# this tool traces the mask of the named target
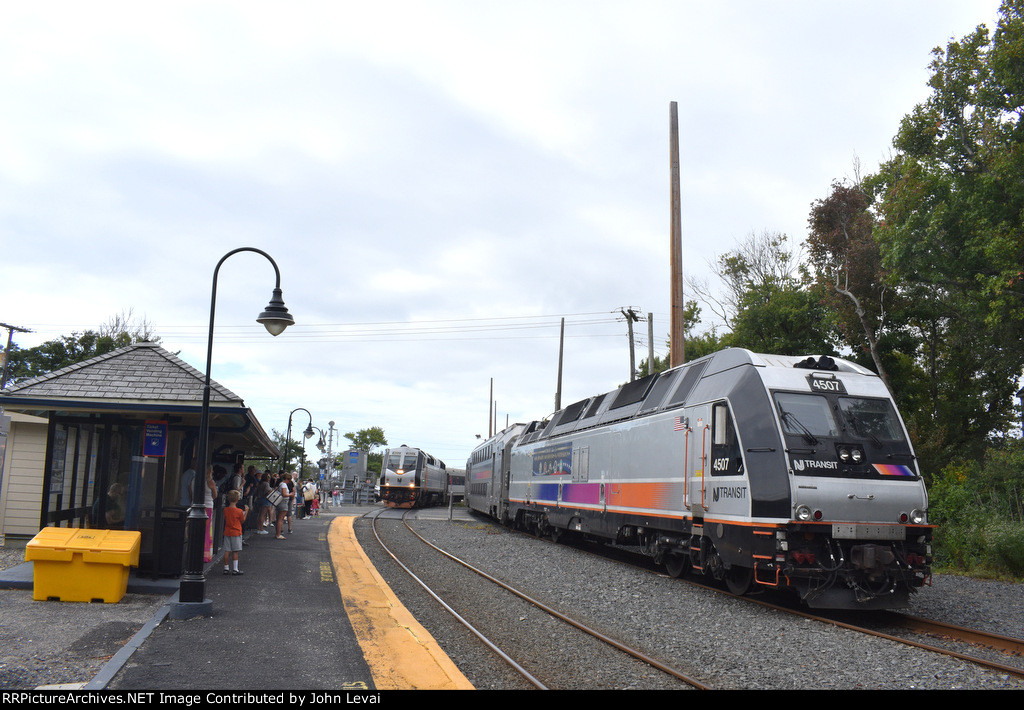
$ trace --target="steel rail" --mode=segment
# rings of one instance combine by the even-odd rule
[[[796,611],[789,608],[790,613],[800,615],[818,621],[873,636],[890,640],[914,647],[952,657],[986,668],[1002,672],[1020,678],[1024,678],[1024,668],[1012,666],[985,659],[938,646],[924,643],[882,632],[862,626],[839,621],[828,617]],[[762,602],[758,602],[770,607],[785,610],[784,608]]]
[[[933,620],[922,618],[894,611],[893,615],[899,623],[912,630],[931,635],[946,635],[950,637],[970,644],[983,646],[994,649],[1009,655],[1024,657],[1024,639],[1016,638],[977,629],[968,628]]]
[[[697,680],[648,656],[640,651],[624,644],[597,631],[574,619],[567,616],[479,569],[428,541],[411,527],[403,515],[402,521],[406,528],[424,543],[436,551],[500,587],[533,605],[552,616],[605,643],[695,688],[705,690],[710,688]]]
[[[743,595],[737,595],[701,580],[678,578],[682,582],[693,586],[747,601],[774,610],[788,613],[835,626],[889,640],[954,658],[1024,679],[1024,668],[1005,664],[949,649],[904,638],[872,629]],[[992,648],[1017,657],[1024,656],[1024,640],[983,631],[916,617],[898,612],[889,612],[894,624],[901,625],[910,630],[925,634],[949,636],[953,640]],[[622,562],[663,575],[661,571],[631,562],[620,560]],[[577,550],[608,559],[608,556],[576,547]],[[529,537],[550,542],[551,540],[524,532]]]
[[[385,552],[415,581],[448,612],[483,643],[505,661],[517,672],[537,688],[543,690],[549,689],[542,682],[537,679],[477,629],[467,620],[457,612],[440,597],[390,550],[380,537],[376,525],[377,520],[384,511],[382,510],[371,518],[371,526],[375,537]]]

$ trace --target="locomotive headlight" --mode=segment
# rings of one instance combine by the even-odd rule
[[[847,463],[851,460],[851,454],[849,450],[845,448],[840,448],[839,455],[842,462]]]
[[[860,464],[863,460],[864,456],[863,452],[859,449],[855,449],[852,450],[850,455],[852,460],[855,464]]]
[[[803,521],[809,521],[812,515],[811,510],[807,505],[799,505],[796,510],[796,519]]]
[[[925,511],[917,509],[911,511],[910,519],[913,524],[924,524],[927,520],[927,516]]]

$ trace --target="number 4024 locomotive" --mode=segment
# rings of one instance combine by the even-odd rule
[[[886,387],[874,373],[851,362],[827,357],[787,357],[730,348],[560,409],[545,420],[510,426],[475,449],[466,464],[466,498],[472,509],[555,539],[567,532],[638,548],[676,577],[688,571],[723,580],[735,594],[757,589],[792,590],[810,607],[849,609],[897,608],[906,605],[911,592],[931,582],[931,527],[927,519],[927,494],[907,432]]]

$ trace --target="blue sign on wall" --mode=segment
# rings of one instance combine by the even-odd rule
[[[143,455],[155,457],[164,457],[166,454],[168,429],[166,421],[146,421],[144,432],[144,446]]]

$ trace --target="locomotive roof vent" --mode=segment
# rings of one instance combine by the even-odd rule
[[[824,370],[833,371],[837,371],[839,368],[834,359],[827,356],[820,356],[816,361],[814,357],[809,357],[794,364],[795,368]]]

